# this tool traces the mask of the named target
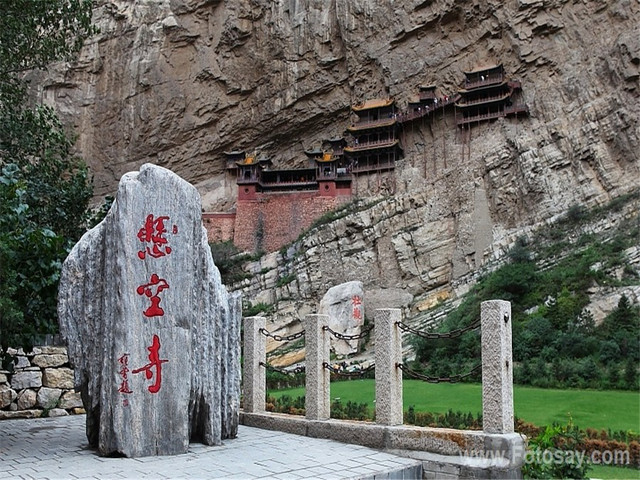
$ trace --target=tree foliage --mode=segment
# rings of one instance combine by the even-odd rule
[[[569,387],[619,389],[638,389],[640,380],[637,366],[640,361],[640,308],[622,294],[616,309],[597,326],[588,308],[589,298],[587,291],[595,285],[614,285],[628,281],[616,277],[621,265],[620,252],[637,243],[637,233],[620,224],[618,233],[605,243],[594,237],[577,249],[569,243],[564,247],[569,252],[553,265],[541,269],[537,259],[542,246],[534,253],[524,240],[519,240],[507,257],[510,261],[479,280],[457,308],[449,313],[439,328],[442,333],[470,325],[478,318],[482,301],[499,298],[512,302],[514,382],[541,387],[565,388]],[[417,337],[413,339],[417,363],[414,367],[431,376],[444,376],[467,373],[480,359],[480,338],[477,331],[467,333],[459,338],[434,340]],[[568,225],[573,228],[579,220],[587,216],[582,210],[574,209]],[[637,284],[637,277],[628,276],[630,284]]]
[[[38,334],[55,332],[57,328],[56,309],[57,288],[61,265],[70,248],[85,230],[92,189],[86,165],[71,154],[72,142],[52,109],[42,105],[33,105],[27,97],[24,73],[33,69],[43,69],[53,61],[70,60],[79,50],[84,39],[95,31],[91,25],[91,0],[3,0],[0,21],[0,281],[0,348],[5,354],[9,346],[29,348]]]
[[[91,14],[92,4],[91,0],[48,0],[44,1],[22,0],[2,0],[2,16],[0,16],[0,75],[8,76],[34,69],[45,69],[52,61],[71,60],[80,49],[85,38],[94,31],[91,22]]]

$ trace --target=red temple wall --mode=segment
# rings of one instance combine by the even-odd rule
[[[318,218],[326,212],[334,209],[341,204],[349,200],[349,196],[332,197],[326,196],[319,196],[317,192],[297,192],[293,193],[258,193],[255,201],[237,201],[234,243],[238,248],[248,251],[260,251],[273,252],[297,239],[300,233],[306,229]]]
[[[236,213],[203,213],[202,217],[204,225],[207,231],[208,242],[222,242],[234,239],[234,234],[236,219]]]

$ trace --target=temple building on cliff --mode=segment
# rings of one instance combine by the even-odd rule
[[[353,174],[377,172],[394,169],[396,160],[402,156],[402,150],[399,142],[398,133],[397,110],[393,99],[369,100],[351,107],[358,119],[347,128],[348,142],[344,149],[345,154],[350,161]]]
[[[317,218],[351,199],[351,174],[344,156],[344,138],[324,141],[322,146],[305,151],[310,163],[306,168],[275,169],[269,157],[255,153],[248,154],[242,151],[225,152],[226,170],[236,176],[237,190],[237,199],[235,213],[204,213],[203,218],[210,240],[231,240],[240,249],[253,252],[264,251],[274,251],[295,240],[303,229],[309,228]]]
[[[455,103],[456,109],[456,124],[460,127],[467,127],[473,124],[498,118],[521,114],[528,114],[528,108],[522,99],[522,90],[520,81],[506,79],[503,64],[481,67],[465,73],[465,80],[458,92],[459,97]]]
[[[329,139],[304,151],[308,161],[306,167],[278,169],[267,156],[238,150],[225,152],[225,168],[230,178],[235,178],[237,189],[236,210],[224,213],[202,213],[210,241],[232,241],[240,249],[253,252],[277,250],[296,239],[301,232],[310,227],[317,218],[351,200],[352,196],[366,196],[386,188],[388,193],[394,191],[396,161],[404,156],[400,141],[400,129],[411,122],[427,118],[433,121],[442,118],[431,114],[437,112],[454,116],[456,124],[462,133],[463,160],[470,155],[470,126],[502,117],[526,115],[529,110],[522,98],[522,89],[519,81],[507,79],[502,63],[465,72],[465,79],[459,90],[451,95],[437,94],[437,86],[432,84],[419,86],[418,95],[408,103],[406,111],[399,111],[392,98],[371,99],[352,106],[353,122],[347,127],[343,137]]]
[[[340,137],[324,141],[320,148],[313,148],[305,151],[311,166],[315,169],[319,195],[332,196],[351,196],[351,164],[344,154],[344,147],[346,143],[344,139]]]

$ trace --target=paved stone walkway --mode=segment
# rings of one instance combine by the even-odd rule
[[[135,479],[139,478],[170,479],[178,478],[199,479],[294,479],[304,478],[325,479],[413,479],[420,477],[421,469],[418,461],[385,453],[365,447],[259,429],[240,425],[237,439],[225,440],[223,446],[207,446],[197,443],[191,443],[188,453],[176,456],[148,457],[134,459],[101,457],[94,451],[89,449],[85,434],[85,415],[67,416],[67,417],[7,420],[0,421],[0,479]]]

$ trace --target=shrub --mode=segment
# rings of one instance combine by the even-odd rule
[[[586,462],[579,463],[574,455],[579,449],[584,433],[574,426],[570,420],[567,425],[562,426],[555,424],[551,426],[547,426],[535,437],[528,440],[527,451],[522,471],[525,478],[582,479],[587,478],[587,472],[591,466]]]
[[[273,305],[260,302],[254,305],[250,305],[243,309],[243,316],[246,317],[256,316],[261,313],[268,314],[272,314],[275,308]]]

